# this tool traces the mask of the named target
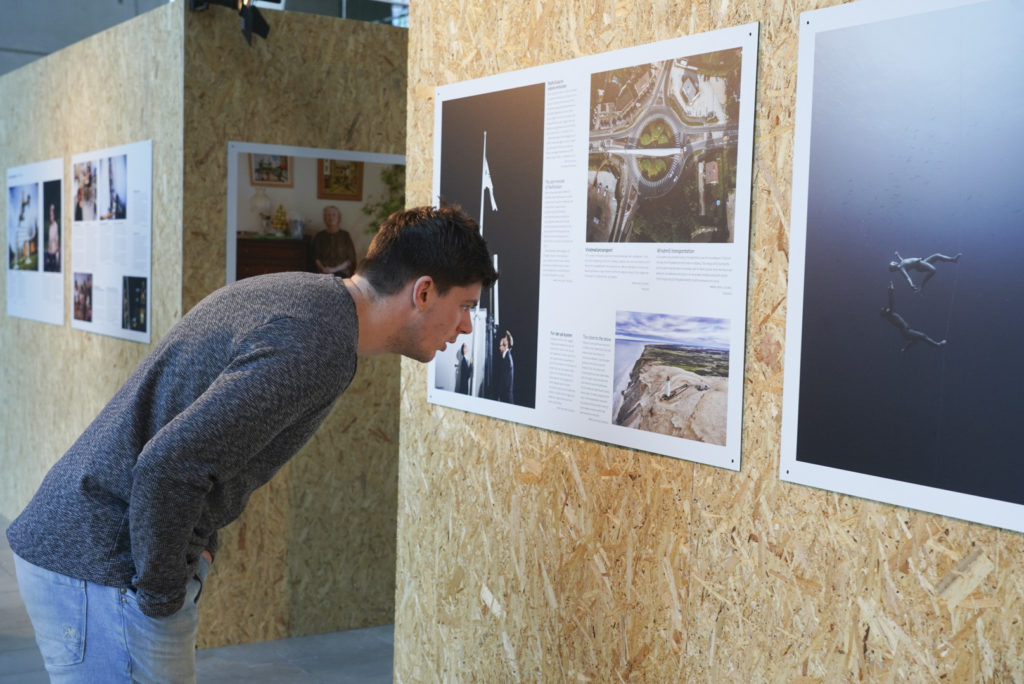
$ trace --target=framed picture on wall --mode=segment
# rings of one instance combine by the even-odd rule
[[[259,186],[292,187],[294,182],[292,158],[288,156],[269,154],[250,153],[249,157],[250,165],[250,185]]]
[[[1024,20],[1024,3],[1009,1],[911,0],[897,3],[852,3],[801,13],[793,165],[788,301],[780,467],[781,480],[1024,532],[1024,463],[1020,457],[1019,389],[1024,363],[1017,341],[1024,332],[1024,319],[1002,304],[1024,299],[1024,284],[1009,263],[1024,251],[1024,195],[1019,190],[1024,131],[1019,124],[1020,107],[1004,99],[997,108],[976,107],[987,95],[1024,80],[1024,61],[989,57],[1019,53],[1019,27]],[[953,73],[971,75],[951,90],[943,81]]]
[[[515,275],[488,288],[473,313],[472,331],[440,351],[428,367],[427,399],[431,403],[622,446],[736,470],[740,469],[750,198],[759,24],[754,23],[437,87],[435,94],[432,197],[456,203],[477,221],[498,272]],[[712,277],[696,276],[707,262],[722,266]],[[629,275],[630,263],[642,263],[643,276]],[[556,122],[586,122],[591,130],[563,126]]]
[[[363,179],[363,162],[355,161],[324,159],[318,159],[318,174],[317,197],[323,199],[362,201]]]

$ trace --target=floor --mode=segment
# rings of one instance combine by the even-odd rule
[[[381,684],[392,682],[393,644],[393,625],[297,638],[202,650],[196,655],[199,684],[230,682],[265,683]],[[17,590],[11,553],[2,531],[7,522],[0,518],[0,684],[48,684],[48,679],[35,643],[31,626]]]

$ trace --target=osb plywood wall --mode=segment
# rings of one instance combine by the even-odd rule
[[[430,202],[434,86],[754,21],[761,22],[745,372],[742,472],[737,473],[605,445],[429,405],[423,366],[403,364],[395,682],[466,681],[698,681],[1024,681],[1024,539],[1021,535],[779,482],[778,467],[795,90],[799,13],[833,3],[809,0],[496,2],[419,0],[411,6],[408,203]]]
[[[393,618],[397,489],[399,361],[395,358],[362,359],[356,378],[312,441],[267,486],[255,493],[241,519],[221,533],[221,548],[202,606],[201,647],[392,623]],[[399,154],[405,150],[407,33],[403,29],[305,14],[265,11],[271,31],[267,40],[254,36],[251,48],[240,33],[237,13],[213,6],[207,11],[185,13],[183,310],[225,283],[227,142],[238,141]]]
[[[155,343],[181,315],[181,227],[182,26],[179,3],[155,10],[0,77],[0,164],[5,168],[63,157],[65,322],[62,327],[2,316],[0,325],[0,517],[13,518],[29,500],[47,470],[69,446],[149,350],[150,346],[71,329],[71,274],[75,267],[70,248],[72,155],[142,140],[153,140],[153,177],[151,333]],[[0,282],[0,299],[6,302],[6,266]],[[0,216],[6,217],[7,192],[0,198]]]

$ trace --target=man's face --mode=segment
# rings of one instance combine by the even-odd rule
[[[439,295],[436,289],[431,288],[417,316],[413,331],[412,350],[406,355],[422,362],[430,362],[438,351],[443,351],[448,343],[454,343],[458,335],[472,333],[471,311],[478,303],[482,287],[478,283],[466,286],[453,286],[443,295]]]

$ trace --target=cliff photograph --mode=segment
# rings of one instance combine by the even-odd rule
[[[617,425],[718,445],[725,445],[728,411],[729,352],[727,344],[728,322],[723,319],[619,312],[616,325],[615,392],[613,399],[612,422]]]

